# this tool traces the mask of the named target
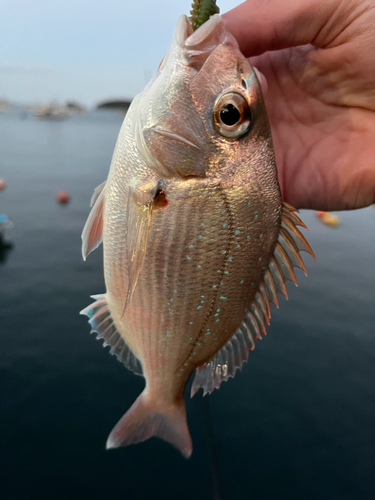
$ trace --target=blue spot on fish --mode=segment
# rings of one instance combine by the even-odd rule
[[[216,322],[219,322],[221,320],[218,318],[217,317]]]
[[[198,268],[201,268],[201,265],[197,265]]]
[[[233,260],[233,256],[230,256],[228,259],[229,262],[232,262]]]
[[[256,215],[255,214],[254,219],[258,219],[258,215]]]
[[[241,231],[240,230],[236,230],[235,232],[236,234],[240,234]]]
[[[198,310],[202,308],[202,306],[200,304],[197,308]]]
[[[227,297],[223,296],[220,296],[220,299],[223,300],[227,300]]]
[[[201,239],[204,237],[202,235],[198,235],[198,238]]]
[[[194,323],[191,321],[188,323],[191,325]]]
[[[203,295],[201,295],[201,298],[205,298],[205,296]]]
[[[257,260],[261,261],[262,259],[262,257],[258,257],[260,258]]]
[[[189,245],[189,248],[193,248],[194,247],[191,243],[191,245]]]
[[[229,271],[225,270],[227,271],[224,271],[224,274],[229,274]]]
[[[227,223],[224,223],[223,226],[225,229],[227,227]]]
[[[263,234],[260,234],[260,238],[264,237],[263,236]]]
[[[237,244],[237,248],[240,248],[240,244]]]
[[[219,309],[218,307],[217,312],[220,312],[220,308]]]
[[[244,282],[244,280],[242,280],[241,279],[240,284],[243,284]]]

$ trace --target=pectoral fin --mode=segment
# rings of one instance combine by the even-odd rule
[[[126,246],[129,266],[128,276],[128,291],[122,315],[123,317],[131,300],[145,259],[148,239],[151,225],[153,203],[155,195],[157,189],[155,187],[149,197],[148,192],[137,190],[131,190],[128,200],[127,209],[127,222],[126,226],[128,230]],[[144,198],[148,198],[146,204],[138,204],[144,202]]]

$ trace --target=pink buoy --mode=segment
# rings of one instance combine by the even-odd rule
[[[57,197],[57,202],[64,205],[65,204],[66,204],[70,201],[70,197],[68,192],[64,190],[62,190],[58,192]]]
[[[1,191],[5,190],[6,184],[5,186],[5,182],[4,180],[0,178],[0,191]]]

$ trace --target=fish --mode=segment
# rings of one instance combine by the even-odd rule
[[[269,323],[271,302],[278,306],[278,292],[287,296],[286,280],[297,283],[294,266],[307,272],[299,251],[314,253],[297,226],[306,227],[291,206],[282,201],[270,128],[258,73],[240,51],[236,40],[225,28],[220,15],[216,14],[194,31],[187,16],[179,17],[170,48],[153,79],[133,101],[124,120],[115,148],[107,180],[96,189],[92,198],[92,208],[82,234],[82,253],[84,259],[102,243],[106,293],[92,296],[95,301],[80,313],[88,316],[93,331],[127,368],[145,378],[145,389],[109,434],[106,447],[113,448],[138,443],[155,436],[167,441],[188,457],[192,454],[192,441],[187,422],[184,394],[186,385],[193,374],[191,397],[202,388],[204,394],[211,393],[240,369]]]

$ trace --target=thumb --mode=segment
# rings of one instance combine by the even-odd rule
[[[259,55],[267,51],[278,50],[299,45],[312,44],[319,47],[323,47],[331,43],[340,34],[350,21],[349,9],[357,2],[343,2],[336,0],[248,0],[222,16],[226,29],[232,33],[237,40],[241,50],[246,57]]]

